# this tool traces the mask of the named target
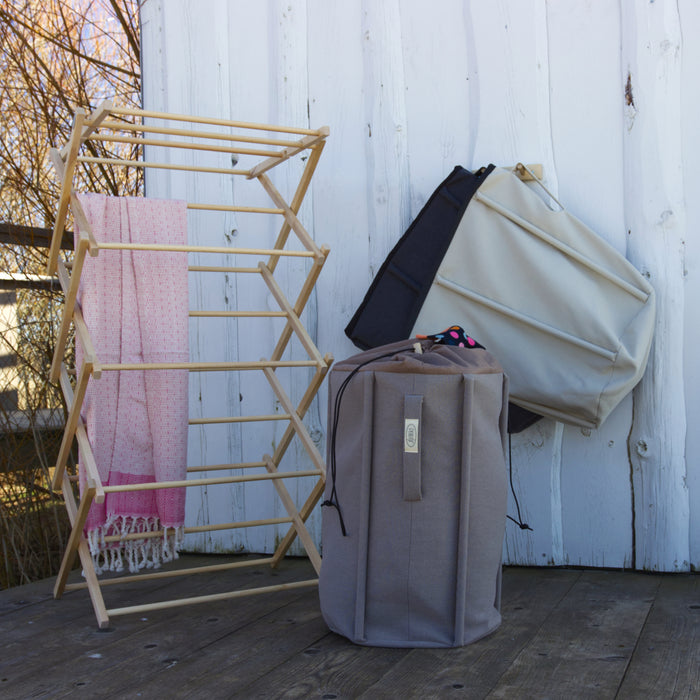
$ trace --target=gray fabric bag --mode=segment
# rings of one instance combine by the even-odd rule
[[[471,643],[495,630],[500,624],[500,592],[502,549],[506,516],[507,484],[505,449],[508,393],[506,376],[487,350],[458,348],[426,340],[401,342],[376,348],[337,363],[329,375],[329,468],[323,512],[322,533],[323,558],[319,583],[321,610],[329,628],[359,644],[398,647],[453,647]]]

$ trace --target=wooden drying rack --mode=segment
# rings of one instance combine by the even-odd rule
[[[321,356],[300,318],[330,250],[318,246],[297,217],[329,132],[328,128],[304,129],[122,108],[105,101],[90,115],[76,108],[71,136],[64,148],[51,150],[51,159],[60,183],[60,196],[47,267],[48,274],[57,275],[66,297],[50,378],[60,382],[67,406],[67,419],[53,480],[53,489],[62,489],[72,528],[54,590],[54,598],[60,598],[64,591],[87,587],[100,629],[108,626],[110,616],[144,612],[157,609],[316,585],[319,579],[118,608],[106,609],[101,587],[140,580],[268,564],[275,568],[298,536],[317,574],[322,561],[305,523],[324,491],[325,463],[302,421],[333,361],[332,355]],[[102,364],[76,300],[84,259],[114,249],[163,250],[257,257],[257,267],[188,266],[191,272],[259,273],[279,307],[279,311],[191,311],[190,316],[247,317],[279,317],[287,319],[269,359],[253,361],[128,364]],[[109,486],[102,484],[80,412],[89,381],[98,381],[103,371],[166,369],[197,371],[262,371],[285,413],[279,414],[190,420],[190,424],[283,420],[289,423],[273,454],[266,454],[257,462],[190,467],[187,472],[220,471],[223,475],[133,486]],[[117,491],[227,484],[271,480],[289,516],[185,528],[185,534],[190,533],[288,523],[290,528],[272,556],[234,563],[99,579],[83,531],[90,505]],[[77,166],[88,167],[103,165],[177,170],[236,176],[258,181],[270,197],[271,207],[255,207],[189,202],[188,209],[250,213],[281,217],[282,223],[273,248],[247,248],[107,243],[96,241],[74,188]],[[136,144],[146,148],[147,153],[158,148],[218,152],[254,162],[250,167],[227,168],[83,155],[83,148],[88,141]],[[279,260],[286,257],[308,258],[311,262],[297,298],[289,302],[273,276]],[[289,205],[267,176],[269,170],[301,154],[307,157],[295,192]],[[281,367],[312,368],[315,372],[299,404],[294,406],[275,371]],[[294,436],[298,437],[313,463],[313,469],[280,471],[280,463]],[[70,211],[80,230],[71,264],[60,258],[60,243]],[[298,509],[284,483],[286,478],[315,476],[315,483],[302,507]],[[75,440],[81,451],[80,469],[85,471],[86,485],[79,499],[75,498],[73,484],[79,477],[68,474],[67,463]],[[83,363],[72,373],[64,362],[72,324],[84,351]],[[298,339],[310,359],[295,361],[281,359],[293,335]],[[78,556],[86,581],[69,585],[66,579]],[[285,247],[293,232],[304,250],[290,250]],[[162,532],[104,539],[111,541],[162,535]],[[232,472],[257,467],[265,472],[242,475]],[[174,127],[174,123],[187,124],[189,128]],[[206,125],[205,131],[191,125]]]

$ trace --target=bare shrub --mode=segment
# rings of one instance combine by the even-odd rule
[[[61,147],[69,138],[74,106],[92,110],[106,97],[124,106],[140,106],[138,0],[4,0],[0,10],[0,243],[0,587],[7,587],[55,574],[69,530],[61,496],[50,490],[50,477],[60,445],[65,409],[59,388],[47,383],[62,305],[60,285],[44,278],[47,239],[53,227],[59,188],[48,157],[51,146]],[[134,169],[101,167],[77,173],[79,188],[116,195],[137,194],[142,190],[141,174]],[[133,145],[114,145],[108,155],[131,158]],[[93,155],[106,155],[104,145],[90,143]]]

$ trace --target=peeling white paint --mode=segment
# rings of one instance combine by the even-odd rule
[[[512,439],[513,475],[524,519],[535,529],[525,532],[509,523],[504,550],[506,562],[537,565],[562,563],[661,570],[700,568],[700,431],[685,429],[700,417],[700,369],[696,356],[700,341],[697,300],[700,296],[700,138],[700,98],[694,86],[700,61],[700,43],[687,40],[700,34],[700,3],[690,0],[641,3],[631,0],[561,3],[554,0],[442,1],[429,7],[419,0],[332,2],[324,0],[254,3],[208,0],[206,18],[199,13],[197,0],[149,0],[142,4],[145,107],[256,121],[330,127],[331,134],[314,179],[302,220],[318,241],[332,248],[307,320],[321,350],[341,358],[357,351],[342,333],[384,257],[436,187],[456,163],[472,169],[486,164],[543,163],[547,184],[567,208],[631,260],[658,290],[659,318],[649,371],[639,388],[618,407],[600,429],[586,432],[544,420]],[[192,457],[217,461],[230,453],[253,455],[275,440],[275,435],[230,429],[223,438],[193,434]],[[269,508],[269,499],[237,489],[222,497],[204,492],[192,510],[198,520],[227,521],[235,508],[254,514]],[[257,385],[247,380],[221,387],[203,377],[194,388],[196,414],[253,400]],[[254,348],[236,327],[213,340],[198,326],[191,340],[198,354],[217,346],[232,354]],[[268,535],[198,541],[197,548],[263,550],[274,544]],[[255,292],[236,280],[222,288],[194,287],[197,298],[214,299],[225,294],[232,306]],[[234,229],[243,238],[246,228],[235,217],[224,217],[212,227],[197,227],[194,235],[225,241]],[[309,416],[314,441],[324,442],[326,388]],[[221,182],[212,193],[223,199],[240,194]],[[161,182],[166,197],[177,194],[178,182]],[[321,538],[316,515],[311,530]]]

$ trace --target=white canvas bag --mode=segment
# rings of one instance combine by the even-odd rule
[[[619,402],[639,381],[645,369],[653,334],[655,307],[653,288],[625,257],[567,211],[553,211],[542,198],[510,171],[498,167],[489,174],[468,205],[413,326],[412,335],[429,333],[459,323],[498,359],[510,379],[510,399],[516,405],[569,424],[597,428]]]

